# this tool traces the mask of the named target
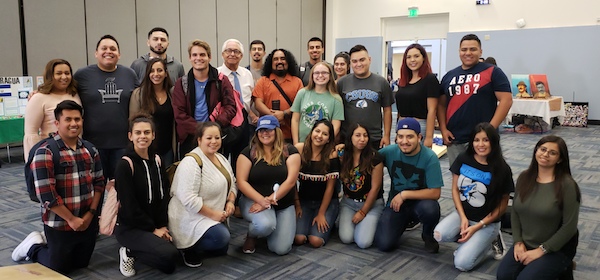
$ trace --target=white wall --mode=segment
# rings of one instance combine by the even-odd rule
[[[398,17],[408,17],[408,7],[416,5],[419,9],[419,17],[449,13],[448,32],[452,32],[488,30],[506,30],[517,29],[515,21],[521,18],[525,19],[528,25],[524,28],[539,28],[577,26],[597,25],[600,17],[600,1],[580,0],[572,0],[568,1],[558,0],[492,0],[490,5],[475,5],[475,0],[410,0],[406,1],[390,0],[327,0],[326,17],[327,21],[326,34],[327,41],[332,42],[338,38],[384,36],[384,41],[388,41],[382,23],[387,19]],[[326,46],[327,57],[333,57],[335,46],[330,45]]]

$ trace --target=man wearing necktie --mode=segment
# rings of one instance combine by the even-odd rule
[[[258,116],[251,110],[252,102],[252,93],[254,86],[254,80],[250,71],[244,67],[240,67],[240,62],[243,57],[244,48],[241,42],[235,39],[228,39],[223,43],[222,50],[223,65],[217,68],[219,72],[228,77],[229,80],[236,90],[240,93],[240,97],[245,109],[248,114],[248,127],[245,128],[239,144],[231,147],[224,147],[223,153],[227,158],[231,153],[231,159],[230,161],[235,172],[235,162],[240,152],[249,144],[251,133],[249,129],[257,124]]]

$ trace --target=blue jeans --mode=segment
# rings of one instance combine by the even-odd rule
[[[566,271],[567,267],[571,264],[572,258],[567,257],[562,251],[548,253],[526,265],[523,264],[515,260],[514,255],[514,247],[513,245],[502,260],[497,271],[497,280],[528,279],[555,279]]]
[[[334,226],[339,212],[339,202],[336,197],[331,199],[325,214],[325,218],[329,226],[329,230],[325,232],[319,232],[317,224],[312,222],[318,213],[322,203],[322,201],[306,200],[301,200],[300,202],[302,210],[302,216],[297,219],[296,230],[296,235],[309,236],[315,236],[321,238],[323,241],[323,245],[327,242],[330,236],[331,230]]]
[[[437,200],[406,200],[400,208],[399,212],[395,212],[392,208],[388,207],[384,208],[380,219],[377,226],[375,244],[379,250],[386,252],[395,249],[398,245],[401,236],[405,230],[407,225],[411,221],[419,221],[423,224],[422,240],[433,240],[433,230],[438,223],[440,218],[440,207]]]
[[[378,220],[380,219],[384,206],[384,202],[382,198],[376,200],[367,214],[358,224],[353,224],[352,219],[357,211],[363,207],[365,202],[359,202],[343,196],[340,206],[339,229],[339,235],[340,239],[343,243],[348,244],[352,242],[356,243],[358,247],[364,249],[368,248],[372,245]]]
[[[219,256],[226,255],[228,250],[230,238],[230,233],[227,227],[223,223],[219,223],[209,228],[199,240],[191,247],[184,250],[187,254],[191,252],[197,254],[204,254],[212,256]]]
[[[454,264],[456,268],[462,271],[470,271],[483,260],[487,253],[493,240],[497,237],[500,226],[500,222],[492,223],[474,233],[471,238],[459,246],[454,255]],[[435,227],[434,234],[435,239],[439,242],[455,242],[459,239],[461,219],[458,213],[454,211],[446,217]],[[469,221],[470,226],[477,224],[479,222],[473,221]]]
[[[257,238],[267,237],[267,242],[269,250],[279,255],[284,255],[291,251],[296,229],[296,218],[294,204],[281,210],[267,209],[257,213],[249,213],[250,208],[254,202],[250,199],[242,195],[240,198],[240,206],[244,219],[250,222],[248,234],[251,237],[259,237]]]

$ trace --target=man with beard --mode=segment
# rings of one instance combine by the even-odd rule
[[[169,36],[166,30],[161,27],[156,27],[149,31],[147,44],[151,51],[132,62],[131,68],[136,72],[140,85],[144,77],[146,71],[147,63],[150,59],[159,57],[166,61],[168,73],[173,85],[178,78],[184,75],[184,69],[182,63],[178,61],[172,56],[167,56],[166,52],[169,45]]]
[[[250,43],[250,50],[251,60],[250,64],[246,67],[252,74],[253,79],[255,84],[257,83],[258,79],[260,79],[262,73],[262,69],[264,64],[263,62],[263,58],[265,54],[265,45],[263,41],[259,40],[255,40]]]
[[[256,108],[261,116],[266,115],[272,115],[276,117],[280,123],[284,136],[285,142],[292,143],[291,126],[291,107],[294,99],[297,93],[303,86],[302,82],[297,76],[298,67],[294,56],[288,51],[284,49],[274,49],[267,57],[263,69],[263,75],[256,84],[253,92],[253,96]]]
[[[192,67],[187,74],[176,81],[172,95],[172,105],[174,110],[176,125],[177,139],[180,144],[179,153],[180,158],[199,145],[196,138],[195,139],[197,123],[211,120],[210,116],[219,102],[221,103],[221,109],[218,115],[215,116],[213,121],[217,123],[223,128],[228,127],[236,114],[236,106],[233,91],[233,87],[227,78],[220,79],[218,70],[210,65],[211,57],[211,49],[208,43],[195,39],[189,45],[188,49],[189,59]]]
[[[438,243],[433,236],[433,231],[440,218],[440,206],[438,202],[443,184],[440,165],[436,154],[421,143],[422,134],[419,122],[413,118],[404,118],[397,123],[396,145],[390,145],[378,151],[384,159],[384,163],[390,175],[391,183],[387,204],[382,213],[376,231],[375,245],[382,251],[390,251],[396,248],[402,235],[410,221],[416,220],[421,222],[423,226],[422,238],[425,244],[425,251],[432,253],[437,253],[439,249]]]

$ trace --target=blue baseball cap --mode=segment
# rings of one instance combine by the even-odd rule
[[[256,131],[260,130],[261,129],[265,129],[272,130],[276,128],[276,127],[280,127],[280,124],[276,117],[272,115],[264,115],[259,118],[257,122],[257,126]]]
[[[418,136],[419,133],[421,133],[421,127],[419,123],[416,119],[412,118],[405,118],[398,121],[397,126],[397,130],[404,129],[409,129],[415,131],[415,132]]]

